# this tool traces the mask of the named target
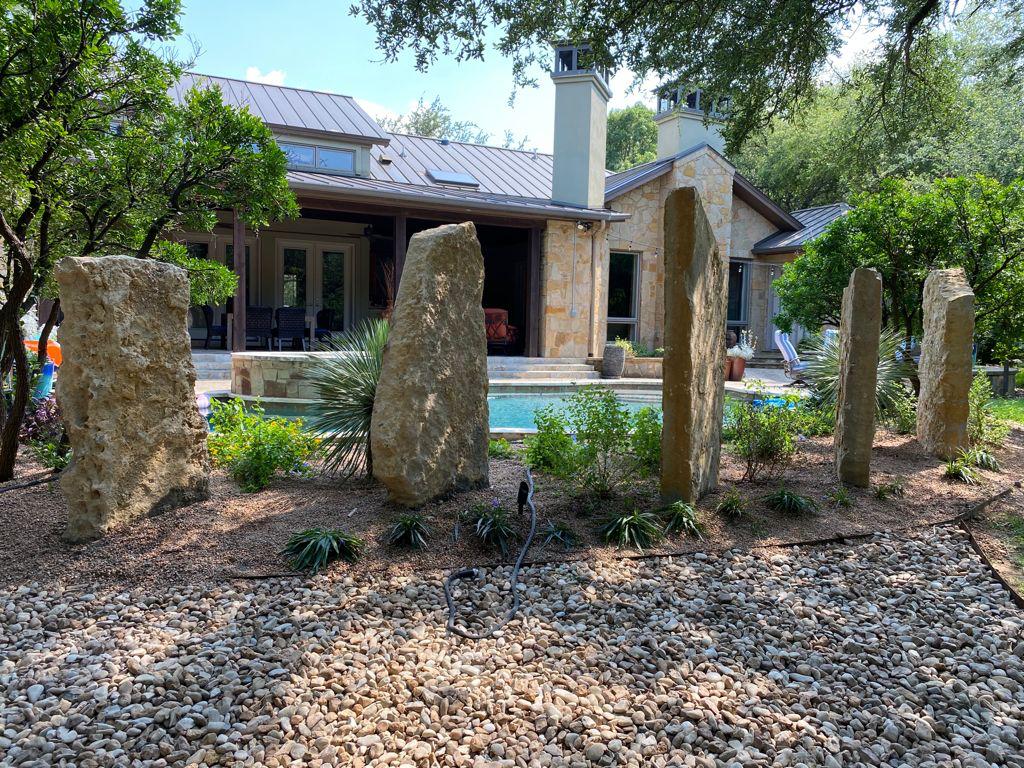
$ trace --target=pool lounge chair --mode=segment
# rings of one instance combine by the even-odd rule
[[[793,380],[794,384],[799,383],[804,383],[803,374],[806,370],[808,365],[800,360],[798,355],[790,340],[788,333],[776,330],[774,334],[775,342],[783,357],[783,369],[786,376]]]

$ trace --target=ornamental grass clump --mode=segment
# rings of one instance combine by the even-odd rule
[[[240,397],[226,402],[212,401],[210,418],[211,432],[208,438],[210,456],[215,466],[224,467],[244,492],[257,492],[266,487],[277,473],[309,474],[308,461],[316,449],[316,439],[304,431],[302,421],[267,416],[259,403],[252,404],[248,410]]]
[[[744,517],[746,510],[746,502],[734,486],[728,490],[722,500],[717,504],[715,509],[716,513],[731,521],[738,521]]]
[[[969,485],[974,485],[978,483],[978,476],[974,468],[966,461],[962,458],[948,460],[945,466],[943,475],[946,479],[955,482],[963,483]]]
[[[572,529],[563,523],[553,521],[549,521],[540,533],[542,541],[542,547],[546,547],[550,545],[556,545],[560,546],[567,552],[572,550],[576,545],[577,541],[576,536]]]
[[[662,521],[656,513],[634,509],[628,512],[623,510],[610,514],[597,531],[606,542],[615,544],[621,548],[631,547],[641,551],[650,548],[663,538],[663,526]]]
[[[431,534],[431,530],[420,513],[410,512],[399,516],[388,532],[387,543],[394,546],[404,546],[416,549],[424,549]]]
[[[365,545],[362,539],[341,529],[311,528],[292,535],[281,553],[288,559],[290,567],[298,571],[308,571],[315,574],[334,561],[341,560],[351,563],[357,562],[361,555]]]
[[[498,499],[494,498],[490,504],[478,505],[469,511],[468,520],[473,526],[474,533],[483,544],[498,549],[503,557],[507,556],[518,536],[509,511],[503,507]]]
[[[324,342],[322,349],[336,354],[324,356],[313,368],[312,377],[317,394],[309,427],[321,437],[318,455],[323,471],[329,474],[353,475],[362,469],[368,477],[372,475],[373,459],[370,444],[370,427],[374,402],[382,365],[383,353],[388,341],[389,323],[385,319],[373,318],[365,321],[338,339]]]
[[[764,502],[770,509],[787,514],[800,516],[812,514],[818,510],[818,506],[814,500],[791,491],[784,487],[781,487],[764,498]]]
[[[664,532],[668,535],[679,533],[686,535],[693,535],[703,539],[702,527],[697,512],[693,506],[682,501],[676,501],[662,510],[664,522]]]

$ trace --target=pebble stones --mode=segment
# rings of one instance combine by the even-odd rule
[[[323,766],[786,766],[909,765],[936,766],[1024,765],[1024,620],[957,530],[945,529],[923,541],[880,536],[857,546],[783,550],[762,557],[740,552],[598,564],[583,562],[528,568],[523,572],[524,614],[488,642],[467,642],[444,635],[444,596],[435,575],[332,577],[91,594],[29,585],[0,598],[0,764],[14,766]],[[505,611],[507,567],[489,573],[487,587],[461,604],[494,617]]]

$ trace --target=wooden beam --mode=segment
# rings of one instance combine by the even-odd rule
[[[303,211],[302,218],[314,218],[317,210],[332,212],[363,214],[378,216],[392,216],[403,215],[407,218],[431,220],[442,222],[455,222],[472,221],[479,224],[525,228],[530,228],[542,223],[550,218],[558,218],[550,215],[525,216],[505,215],[499,213],[475,212],[471,210],[454,210],[442,208],[419,207],[411,208],[356,201],[344,201],[314,197],[299,193],[297,198]]]
[[[404,267],[407,245],[407,219],[404,211],[399,211],[394,218],[394,247],[395,269],[395,293],[396,297],[402,274]]]
[[[535,227],[530,230],[527,281],[527,331],[525,347],[526,354],[531,357],[540,357],[540,350],[541,316],[543,312],[542,299],[542,276],[541,263],[543,228]]]
[[[245,236],[244,223],[236,208],[233,212],[232,243],[234,272],[238,279],[233,303],[232,332],[232,340],[231,349],[235,352],[244,352],[246,347],[246,322],[247,282],[245,250]]]

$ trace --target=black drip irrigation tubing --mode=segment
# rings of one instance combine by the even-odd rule
[[[455,624],[456,612],[451,587],[453,582],[458,581],[480,579],[481,569],[474,567],[452,572],[443,583],[448,612],[446,628],[448,632],[470,640],[481,640],[491,637],[511,621],[520,608],[520,597],[518,587],[519,574],[525,558],[535,535],[537,523],[537,511],[533,500],[534,486],[532,475],[527,467],[525,480],[520,483],[518,498],[519,513],[522,514],[525,506],[529,506],[531,518],[530,530],[514,566],[510,578],[510,586],[512,597],[512,605],[506,614],[496,623],[486,630],[479,633],[473,633]]]
[[[0,487],[0,493],[24,489],[54,481],[60,476],[60,472],[55,472],[50,475],[42,478],[38,478],[18,483],[7,485]]]

